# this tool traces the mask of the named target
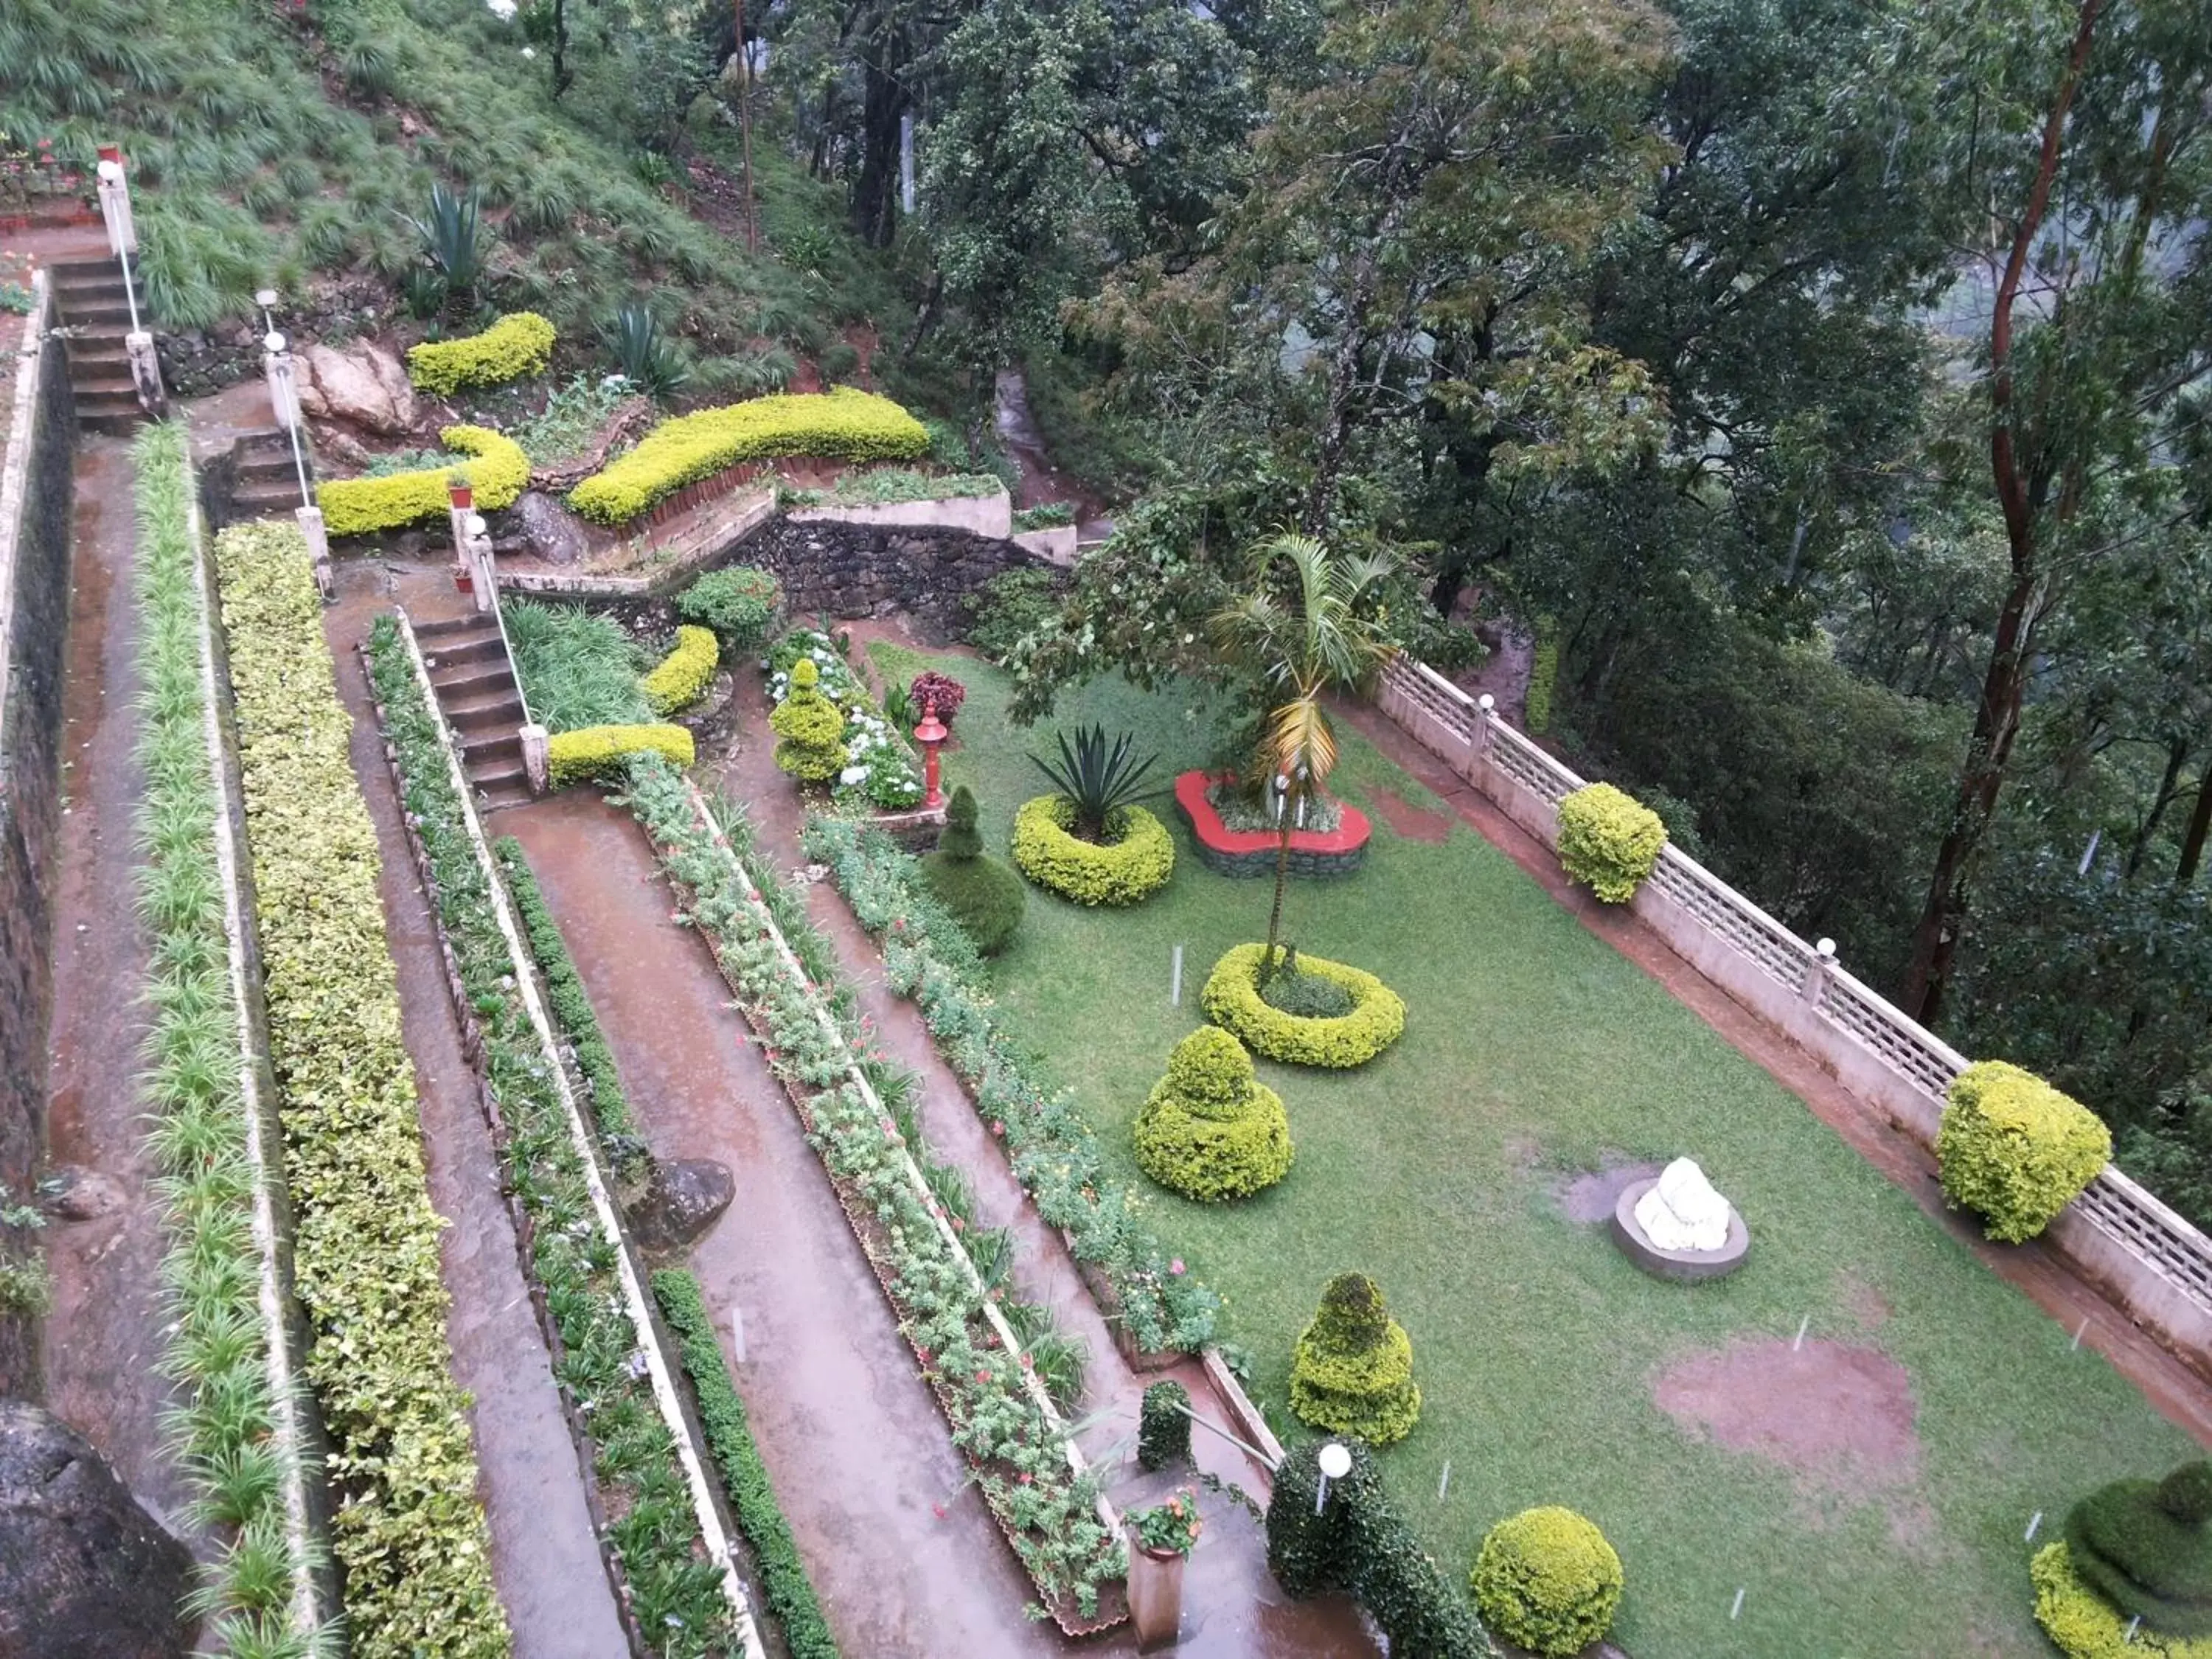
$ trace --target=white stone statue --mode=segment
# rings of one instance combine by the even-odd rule
[[[1695,1160],[1680,1157],[1665,1167],[1653,1187],[1635,1205],[1635,1219],[1651,1244],[1663,1250],[1710,1252],[1722,1249],[1728,1241],[1730,1212],[1729,1204],[1713,1188]]]

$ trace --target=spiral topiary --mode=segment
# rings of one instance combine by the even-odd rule
[[[770,725],[780,738],[774,755],[778,768],[803,781],[824,781],[837,775],[848,761],[848,750],[843,739],[844,715],[819,689],[819,669],[810,658],[801,657],[792,669],[787,694],[771,715]]]
[[[2064,1538],[2074,1573],[2128,1617],[2140,1616],[2145,1626],[2158,1633],[2182,1637],[2212,1636],[2212,1464],[2200,1461],[2179,1467],[2160,1481],[2124,1480],[2102,1487],[2076,1504],[2067,1519]]]
[[[1290,1168],[1295,1152],[1280,1096],[1257,1082],[1252,1060],[1234,1036],[1217,1026],[1203,1026],[1179,1042],[1170,1056],[1167,1071],[1138,1113],[1133,1129],[1135,1161],[1152,1178],[1191,1198],[1210,1202],[1243,1198],[1279,1181]]]
[[[1292,1411],[1307,1424],[1338,1433],[1355,1436],[1379,1447],[1403,1438],[1419,1421],[1422,1394],[1412,1376],[1413,1351],[1407,1333],[1389,1314],[1380,1287],[1364,1273],[1346,1273],[1328,1281],[1317,1312],[1298,1339],[1294,1350],[1290,1389]]]
[[[1025,886],[1011,867],[985,854],[977,826],[977,806],[971,791],[964,785],[953,790],[947,809],[946,824],[936,850],[921,858],[921,864],[926,884],[984,956],[996,955],[1010,944],[1025,913]]]
[[[1598,1528],[1585,1517],[1562,1506],[1544,1506],[1526,1510],[1496,1524],[1485,1538],[1470,1577],[1478,1609],[1493,1631],[1532,1652],[1547,1656],[1577,1654],[1607,1634],[1619,1606],[1625,1583],[1620,1559]]]

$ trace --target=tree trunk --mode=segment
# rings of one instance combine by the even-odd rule
[[[851,219],[855,232],[868,246],[888,247],[896,234],[901,123],[910,105],[904,70],[904,38],[896,27],[890,27],[866,43],[864,62],[864,91],[860,163],[854,187]]]
[[[2212,835],[2212,759],[2209,759],[2199,781],[2196,799],[2185,831],[2176,874],[2177,885],[2186,888],[2192,883],[2199,869],[2209,836]]]
[[[1276,954],[1280,920],[1286,886],[1291,835],[1291,820],[1285,801],[1279,830],[1273,893],[1267,939],[1257,982],[1264,987],[1273,975],[1277,968]]]
[[[573,82],[573,75],[567,64],[568,33],[565,17],[565,0],[553,0],[551,57],[552,96],[557,101]]]

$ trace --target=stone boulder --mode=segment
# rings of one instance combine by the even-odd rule
[[[386,347],[365,339],[340,350],[318,343],[300,353],[300,400],[305,414],[316,419],[346,422],[368,433],[387,437],[406,436],[414,430],[418,416],[414,393],[399,359]]]
[[[586,534],[581,523],[549,495],[533,489],[525,492],[516,502],[514,510],[530,551],[547,562],[563,566],[579,562],[587,551]]]
[[[1729,1242],[1730,1213],[1729,1203],[1715,1190],[1696,1161],[1680,1157],[1665,1167],[1653,1187],[1634,1206],[1635,1219],[1652,1244],[1661,1250],[1711,1252],[1721,1250]]]
[[[710,1159],[656,1161],[644,1192],[628,1208],[627,1218],[639,1247],[654,1255],[682,1251],[705,1234],[729,1206],[734,1195],[734,1181],[728,1166]]]
[[[42,1659],[167,1659],[191,1652],[197,1625],[181,1611],[194,1583],[191,1553],[147,1513],[86,1440],[46,1411],[25,1401],[0,1400],[0,1654],[36,1656]]]

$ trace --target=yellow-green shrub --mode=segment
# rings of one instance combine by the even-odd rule
[[[1119,822],[1120,837],[1110,844],[1088,842],[1072,834],[1074,810],[1066,795],[1034,797],[1017,811],[1011,848],[1016,866],[1036,884],[1081,904],[1120,906],[1137,902],[1165,885],[1172,873],[1176,849],[1171,834],[1154,814],[1135,805],[1118,808],[1108,828]]]
[[[1607,1635],[1624,1590],[1624,1573],[1619,1557],[1600,1529],[1585,1517],[1562,1506],[1531,1508],[1496,1524],[1486,1537],[1470,1576],[1478,1610],[1492,1630],[1539,1656],[1576,1655]]]
[[[1280,1095],[1257,1081],[1251,1059],[1233,1035],[1208,1024],[1183,1038],[1171,1053],[1167,1070],[1139,1111],[1133,1130],[1135,1161],[1152,1178],[1191,1198],[1209,1202],[1244,1198],[1280,1180],[1291,1167],[1295,1153]]]
[[[546,371],[556,336],[553,324],[537,313],[521,312],[505,315],[481,333],[450,340],[419,343],[408,351],[408,375],[412,385],[437,396],[448,397],[463,387],[495,385]]]
[[[1589,886],[1601,902],[1626,904],[1653,869],[1667,838],[1664,823],[1656,814],[1614,786],[1597,782],[1569,793],[1558,805],[1558,855],[1570,878]]]
[[[1364,1273],[1347,1273],[1329,1280],[1318,1309],[1297,1340],[1292,1357],[1290,1390],[1291,1409],[1304,1422],[1333,1433],[1354,1436],[1376,1447],[1396,1443],[1413,1430],[1420,1414],[1423,1394],[1413,1377],[1413,1349],[1407,1332],[1389,1314],[1380,1287]]]
[[[679,489],[742,462],[767,457],[795,455],[855,461],[916,458],[927,452],[929,438],[922,424],[896,403],[854,388],[842,387],[823,394],[775,394],[673,418],[657,424],[634,448],[576,486],[568,499],[580,515],[603,524],[618,524],[636,516]]]
[[[1201,1004],[1209,1018],[1230,1030],[1256,1053],[1289,1063],[1346,1069],[1366,1063],[1396,1041],[1404,1030],[1406,1012],[1402,1000],[1375,975],[1352,967],[1301,953],[1297,959],[1299,970],[1335,981],[1352,996],[1354,1006],[1351,1012],[1333,1018],[1302,1017],[1272,1007],[1260,996],[1256,976],[1267,946],[1256,943],[1233,947],[1218,960],[1201,994]]]
[[[2056,1540],[2038,1552],[2031,1562],[2030,1575],[2035,1591],[2035,1619],[2054,1644],[2070,1659],[2212,1659],[2212,1638],[2162,1635],[2140,1625],[2129,1639],[2129,1618],[2084,1582],[2074,1566],[2067,1544]]]
[[[557,788],[586,780],[616,777],[626,756],[645,750],[660,753],[678,768],[689,768],[696,759],[693,733],[680,726],[653,724],[601,726],[553,734],[548,742],[548,768],[550,786]]]
[[[820,690],[820,669],[811,657],[801,657],[792,667],[786,694],[770,716],[770,726],[780,739],[774,755],[778,768],[805,782],[822,782],[837,775],[847,763],[849,750],[843,738],[847,718],[836,702]]]
[[[668,714],[688,706],[702,696],[714,678],[720,655],[716,636],[708,629],[679,624],[676,649],[641,680],[641,689],[656,713]]]
[[[1968,1067],[1951,1085],[1936,1146],[1942,1185],[1948,1200],[1983,1216],[1987,1237],[2004,1242],[2021,1242],[2036,1236],[2088,1184],[2111,1158],[2112,1141],[2107,1127],[2089,1109],[2031,1073],[2002,1061],[1983,1061]]]
[[[474,487],[477,510],[493,511],[512,505],[527,486],[531,468],[526,454],[511,439],[489,428],[458,424],[442,429],[439,436],[444,447],[474,458],[455,468],[428,468],[383,477],[337,480],[318,483],[317,496],[329,535],[347,536],[402,528],[443,514],[449,508],[448,474],[459,471]]]

